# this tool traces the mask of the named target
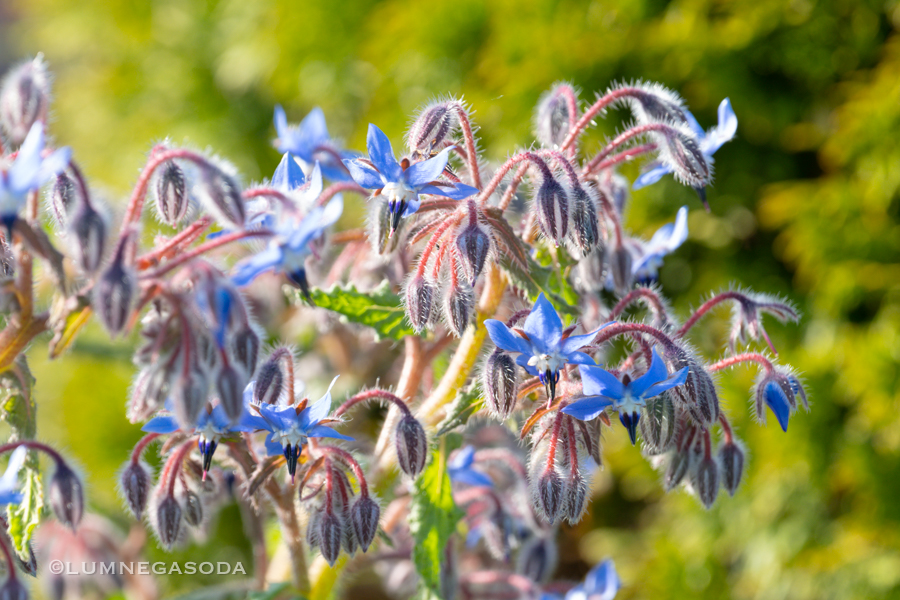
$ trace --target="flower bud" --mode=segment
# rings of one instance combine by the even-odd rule
[[[587,508],[588,494],[588,486],[583,476],[578,471],[569,481],[564,494],[563,513],[562,517],[566,519],[571,525],[578,524]]]
[[[201,412],[206,405],[209,388],[209,382],[205,372],[201,369],[194,368],[179,376],[172,389],[172,395],[174,402],[175,414],[180,426],[186,430],[191,430],[196,423]]]
[[[732,441],[723,445],[718,452],[718,460],[722,478],[722,485],[732,497],[736,491],[742,478],[744,468],[745,454],[742,448],[737,444]]]
[[[526,577],[533,582],[540,583],[546,582],[555,570],[558,558],[558,551],[554,540],[548,537],[540,537],[534,536],[523,545],[518,554],[516,568],[516,572]]]
[[[28,590],[19,578],[13,574],[10,574],[0,589],[0,600],[28,600],[29,597]]]
[[[457,337],[462,337],[470,322],[473,308],[474,308],[474,298],[472,290],[467,284],[451,286],[445,295],[444,310],[449,327]]]
[[[660,137],[658,145],[660,149],[660,160],[672,168],[676,179],[683,184],[699,189],[705,188],[711,181],[711,166],[709,160],[701,150],[697,136],[687,127],[672,129]]]
[[[445,100],[430,104],[423,109],[410,128],[407,137],[407,145],[411,152],[418,152],[427,157],[433,149],[441,147],[445,141],[449,141],[460,125],[460,121],[457,111],[460,107],[459,102],[452,100]]]
[[[377,502],[367,495],[359,498],[353,505],[350,512],[350,520],[357,539],[363,551],[366,552],[376,536],[380,517],[380,508]]]
[[[193,527],[197,527],[203,523],[203,509],[200,497],[192,491],[188,490],[184,495],[183,501],[184,505],[184,517],[188,524]]]
[[[633,277],[632,266],[633,262],[632,255],[624,245],[620,245],[614,248],[610,256],[610,265],[612,278],[615,288],[618,293],[623,295],[629,291],[633,285]]]
[[[273,356],[260,367],[255,383],[253,391],[253,401],[257,404],[276,404],[284,388],[285,376],[281,367],[281,359],[277,356]]]
[[[342,523],[338,516],[331,511],[326,510],[321,519],[319,526],[319,541],[318,545],[321,553],[332,568],[340,555],[342,539]]]
[[[56,518],[63,524],[74,530],[82,519],[84,507],[84,501],[82,485],[77,475],[62,461],[57,461],[56,470],[51,480],[49,490],[49,501]]]
[[[121,490],[128,506],[134,515],[136,519],[140,520],[147,505],[152,481],[149,469],[145,463],[139,461],[135,462],[129,461],[121,476]]]
[[[324,513],[324,511],[320,509],[315,509],[310,511],[307,525],[306,538],[307,544],[310,548],[314,548],[318,547],[320,539],[320,527]]]
[[[789,419],[797,407],[795,388],[802,389],[797,378],[792,375],[787,375],[778,371],[770,371],[762,374],[756,386],[755,401],[756,416],[761,423],[765,423],[765,406],[769,407],[775,415],[783,431],[787,431]],[[805,392],[801,397],[806,405]]]
[[[569,212],[569,203],[567,195],[561,185],[553,177],[545,177],[537,192],[536,200],[535,200],[538,219],[543,234],[554,241],[558,247],[565,238],[568,230]]]
[[[168,495],[159,504],[156,511],[156,528],[160,541],[165,548],[169,549],[178,542],[181,531],[182,511],[181,507],[174,496]]]
[[[676,403],[689,413],[691,417],[695,422],[703,427],[709,427],[717,421],[719,416],[719,403],[714,382],[704,367],[695,359],[682,350],[678,350],[669,361],[673,373],[684,367],[690,368],[684,385],[672,389],[671,394]]]
[[[58,224],[62,227],[67,226],[69,212],[73,210],[75,206],[79,204],[79,194],[75,184],[65,171],[61,171],[56,177],[54,184],[49,193],[49,199],[53,214]]]
[[[673,400],[667,391],[647,403],[640,422],[642,438],[650,451],[657,454],[668,450],[673,443],[676,429],[675,425],[676,421]]]
[[[544,94],[538,103],[535,116],[535,136],[540,143],[547,147],[558,147],[563,143],[569,131],[570,121],[573,117],[568,99],[564,95],[563,90],[569,84],[560,84]]]
[[[392,233],[392,214],[390,210],[390,205],[388,201],[383,200],[375,203],[374,211],[370,219],[370,227],[371,231],[369,239],[373,241],[373,246],[377,251],[378,254],[383,255],[393,253],[397,248],[402,237],[401,233],[408,220],[401,219],[397,228]]]
[[[434,299],[437,289],[435,282],[421,275],[417,275],[409,281],[406,291],[406,305],[408,318],[414,329],[419,332],[425,329],[432,319],[434,304]]]
[[[554,468],[547,468],[537,482],[537,507],[542,512],[549,523],[553,524],[559,515],[563,502],[563,496],[565,485],[563,480]]]
[[[495,350],[488,358],[483,371],[483,387],[487,408],[498,418],[505,421],[516,407],[518,383],[518,371],[514,361],[510,355],[500,350]]]
[[[86,202],[80,202],[71,219],[71,232],[74,238],[78,264],[83,271],[90,274],[95,272],[100,266],[104,253],[106,237],[106,224],[99,212]]]
[[[573,234],[574,240],[584,255],[588,255],[598,243],[600,239],[597,210],[594,200],[582,186],[573,187],[570,193],[572,201]]]
[[[197,196],[204,207],[220,224],[226,227],[243,227],[246,218],[244,201],[241,195],[240,186],[235,178],[212,164],[207,163],[201,168],[199,181],[196,187]]]
[[[155,188],[157,213],[162,221],[168,225],[174,227],[182,221],[187,214],[189,206],[186,178],[183,170],[173,159],[163,164],[158,171]]]
[[[402,471],[411,477],[416,477],[425,467],[427,451],[427,440],[425,431],[420,422],[410,414],[408,414],[401,419],[396,428],[395,439],[396,452],[399,465]]]
[[[716,499],[719,487],[718,467],[715,461],[708,457],[700,461],[692,482],[704,507],[708,509],[712,506]]]
[[[659,84],[640,82],[633,86],[628,86],[633,90],[627,97],[627,101],[635,117],[642,123],[655,122],[682,124],[686,124],[688,120],[683,107],[683,101],[676,93]]]
[[[242,377],[238,371],[229,365],[225,365],[220,369],[216,378],[216,390],[221,404],[226,414],[233,424],[237,421],[241,414],[243,406],[243,392],[246,382],[244,377]]]
[[[46,119],[50,90],[49,76],[42,55],[39,55],[32,60],[23,63],[12,69],[6,77],[0,90],[0,125],[10,142],[16,146],[22,144],[35,121]]]
[[[490,247],[490,237],[478,225],[473,223],[464,228],[457,238],[456,242],[464,273],[473,287],[477,278],[483,270]]]
[[[676,450],[670,457],[664,477],[664,489],[669,492],[676,487],[683,479],[687,472],[690,463],[689,456],[686,452]]]
[[[127,242],[119,244],[112,261],[103,272],[95,285],[93,303],[94,310],[109,333],[114,336],[122,331],[127,323],[136,291],[136,277],[132,269],[125,264],[125,249]]]
[[[259,338],[250,326],[245,326],[235,333],[231,341],[232,354],[238,366],[240,366],[248,378],[252,377],[256,370],[260,344]]]
[[[577,283],[579,288],[586,292],[599,292],[606,288],[608,273],[607,254],[605,246],[601,244],[597,244],[590,253],[589,253],[577,263]]]

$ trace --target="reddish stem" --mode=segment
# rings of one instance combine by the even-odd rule
[[[610,105],[624,97],[634,94],[638,89],[633,87],[623,87],[610,91],[598,99],[581,117],[570,129],[569,133],[563,143],[560,149],[565,150],[574,144],[578,137],[586,128],[597,115]]]
[[[143,452],[149,444],[161,436],[161,434],[155,433],[150,433],[141,438],[134,448],[131,455],[131,461],[133,464],[137,464]]]
[[[182,244],[187,244],[191,243],[201,235],[213,222],[212,218],[207,216],[203,216],[163,244],[162,246],[147,253],[137,258],[136,262],[138,269],[144,269],[156,264],[159,258]]]
[[[267,229],[262,230],[243,230],[224,235],[216,238],[198,246],[189,252],[181,255],[169,262],[153,271],[143,274],[142,277],[151,278],[157,278],[162,276],[191,260],[205,253],[226,245],[233,242],[256,237],[270,237],[275,233]]]
[[[368,196],[370,192],[353,182],[338,182],[340,183],[335,183],[325,188],[318,198],[317,203],[319,206],[323,206],[333,197],[339,193],[346,192],[354,192],[364,196]]]
[[[165,464],[163,472],[160,478],[161,485],[168,480],[168,495],[171,496],[174,494],[174,489],[177,478],[178,472],[186,456],[194,446],[194,441],[190,439],[181,445]]]
[[[744,295],[737,292],[730,291],[718,294],[714,296],[701,305],[677,332],[678,337],[683,337],[710,309],[723,302],[729,300],[735,300],[743,303],[746,299]]]
[[[411,413],[407,405],[397,396],[385,390],[375,389],[362,392],[348,399],[334,412],[333,416],[337,418],[344,414],[353,406],[359,403],[373,400],[386,401],[390,402],[397,406],[405,416],[409,416]]]
[[[601,161],[611,154],[615,149],[636,138],[649,133],[662,133],[668,135],[673,135],[678,132],[673,126],[663,123],[647,123],[649,124],[640,125],[627,130],[612,140],[592,161]]]
[[[775,368],[772,362],[768,358],[761,354],[757,353],[746,353],[726,358],[715,363],[706,368],[712,372],[722,370],[744,362],[756,362],[766,369],[769,373],[773,372]]]
[[[360,496],[364,498],[369,496],[368,486],[364,472],[359,464],[350,453],[342,449],[332,446],[319,446],[317,450],[323,453],[333,455],[346,464],[351,469],[359,484],[360,490]]]
[[[583,169],[583,174],[587,175],[596,171],[601,171],[631,160],[640,155],[652,152],[657,149],[657,144],[653,143],[649,143],[633,147],[622,151],[609,158],[605,158],[599,154],[592,159]]]
[[[666,317],[666,311],[658,295],[651,288],[636,288],[623,297],[614,307],[608,316],[608,320],[615,320],[621,315],[627,306],[641,298],[646,299],[658,316]]]
[[[1,454],[22,446],[43,452],[55,460],[59,464],[65,465],[66,463],[62,456],[53,448],[43,443],[32,440],[20,440],[20,441],[5,443],[7,444],[0,445],[0,454]]]
[[[456,103],[455,108],[461,124],[464,138],[466,145],[466,152],[468,159],[469,169],[473,179],[474,187],[480,189],[482,185],[475,144],[474,136],[468,114],[461,103]]]
[[[732,428],[727,418],[724,414],[720,412],[719,417],[719,421],[722,427],[725,437],[725,443],[733,443],[734,436]]]

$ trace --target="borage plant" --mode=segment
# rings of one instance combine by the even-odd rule
[[[363,567],[373,567],[390,593],[468,599],[614,597],[620,583],[611,562],[599,564],[582,583],[553,581],[560,523],[578,523],[588,508],[591,476],[602,460],[601,436],[615,412],[632,440],[662,473],[666,491],[682,485],[709,508],[722,488],[734,495],[745,471],[745,452],[719,403],[715,374],[740,363],[755,363],[761,372],[752,397],[757,418],[764,423],[768,406],[783,429],[806,395],[796,374],[777,363],[761,317],[794,322],[799,316],[787,302],[741,289],[715,294],[681,324],[655,282],[658,268],[687,238],[687,207],[646,241],[629,233],[623,221],[631,184],[615,169],[642,156],[650,159],[634,187],[651,184],[669,172],[705,198],[712,176],[712,154],[735,134],[737,122],[727,98],[720,106],[718,127],[704,132],[676,94],[656,84],[615,85],[583,112],[572,85],[559,84],[542,98],[535,113],[537,144],[492,167],[482,158],[468,106],[457,100],[436,101],[417,114],[399,151],[383,131],[370,124],[366,154],[345,153],[331,138],[318,108],[293,128],[280,108],[276,112],[277,147],[285,153],[270,181],[245,187],[228,162],[204,152],[163,142],[153,147],[122,215],[115,218],[95,199],[70,151],[44,147],[49,75],[39,58],[16,68],[7,78],[0,98],[5,146],[0,180],[4,328],[0,336],[0,367],[9,399],[2,406],[13,436],[0,452],[23,446],[49,454],[58,464],[49,488],[50,503],[62,523],[77,528],[82,514],[81,485],[73,470],[51,447],[33,441],[35,401],[23,349],[41,332],[51,332],[50,355],[61,355],[94,313],[112,337],[140,333],[127,418],[147,432],[126,460],[119,482],[127,504],[167,548],[190,542],[231,497],[238,503],[254,550],[254,588],[289,579],[297,592],[322,599]],[[7,588],[23,589],[16,573],[36,571],[28,540],[41,512],[40,465],[17,450],[0,485],[9,509],[0,541],[8,562]],[[301,381],[324,390],[329,360],[298,356],[291,343],[297,321],[312,318],[329,336],[331,364],[367,364],[312,402]],[[691,347],[690,334],[705,314],[724,302],[734,307],[727,356],[712,362]],[[594,119],[618,104],[630,109],[635,121],[597,150],[580,149],[581,136]],[[345,194],[357,194],[369,208],[368,228],[330,232],[341,216]],[[86,535],[46,534],[97,554],[102,519],[91,515]],[[55,282],[49,310],[42,312],[33,293],[35,258]],[[276,520],[287,561],[269,561],[264,531],[267,521]],[[156,475],[142,457],[157,442],[162,466]],[[57,591],[91,581],[56,578]],[[763,339],[771,351],[737,351]],[[132,585],[126,580],[94,582],[101,587]],[[385,414],[358,404],[387,405]],[[144,229],[159,221],[152,240]],[[44,234],[46,220],[57,235]]]

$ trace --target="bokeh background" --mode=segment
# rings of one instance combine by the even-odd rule
[[[712,126],[718,101],[729,96],[740,121],[737,138],[718,152],[708,215],[691,192],[668,180],[635,194],[627,225],[646,236],[684,204],[691,206],[689,241],[665,264],[661,283],[682,314],[706,293],[736,283],[791,298],[804,314],[799,326],[768,325],[782,360],[804,372],[813,410],[793,417],[786,435],[773,422],[761,429],[749,417],[748,400],[754,372],[740,370],[723,382],[722,399],[751,452],[746,481],[736,498],[722,497],[710,512],[684,493],[663,494],[657,475],[622,435],[609,435],[591,513],[578,527],[563,531],[561,574],[576,577],[602,557],[613,556],[626,586],[623,598],[732,598],[797,599],[900,598],[900,169],[900,7],[895,0],[609,0],[602,2],[519,0],[280,2],[273,0],[1,0],[0,66],[43,52],[56,76],[52,130],[60,144],[71,145],[91,180],[113,203],[122,202],[153,142],[166,137],[212,148],[238,165],[248,181],[269,176],[279,158],[273,147],[272,106],[281,102],[294,122],[315,105],[324,107],[333,134],[352,148],[363,148],[366,125],[373,121],[397,140],[417,106],[441,94],[461,95],[472,104],[488,156],[496,160],[531,142],[531,113],[539,95],[556,81],[567,80],[582,88],[585,101],[614,81],[656,80],[680,92],[702,124]],[[58,441],[78,459],[88,474],[90,506],[126,530],[131,525],[114,490],[115,473],[140,432],[125,420],[124,405],[132,372],[129,340],[113,344],[91,330],[60,363],[47,362],[44,340],[29,352],[36,377],[41,437]],[[220,516],[211,541],[175,554],[180,560],[251,560],[233,507]],[[212,581],[176,577],[162,583],[170,593],[186,592]],[[724,323],[696,342],[713,355],[721,346]],[[613,112],[590,139],[614,132],[625,115]],[[162,556],[151,540],[144,551],[153,559]]]

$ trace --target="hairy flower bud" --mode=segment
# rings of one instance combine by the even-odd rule
[[[584,188],[580,186],[571,188],[570,195],[572,202],[573,236],[575,242],[585,256],[593,250],[600,240],[600,236],[596,206],[594,200]]]
[[[320,527],[324,513],[324,511],[320,509],[315,509],[310,511],[309,518],[307,525],[306,538],[307,544],[310,548],[314,548],[318,547],[320,539]]]
[[[200,414],[206,405],[209,388],[209,383],[207,375],[202,369],[192,368],[187,373],[183,373],[176,379],[172,388],[172,395],[176,417],[181,427],[189,431],[195,425]]]
[[[589,292],[599,292],[606,288],[608,273],[607,253],[604,245],[599,244],[594,247],[592,251],[579,261],[577,265],[577,285],[582,291]]]
[[[565,238],[568,231],[569,213],[569,200],[562,186],[552,177],[547,176],[543,181],[537,192],[535,201],[538,219],[543,234],[559,246]]]
[[[587,508],[588,494],[588,486],[583,476],[578,471],[569,481],[566,487],[563,501],[562,516],[572,525],[578,524]]]
[[[733,441],[725,444],[719,449],[718,456],[718,462],[721,473],[723,486],[732,497],[735,493],[742,478],[744,468],[745,454],[742,448]]]
[[[446,100],[433,103],[425,107],[414,121],[408,132],[407,139],[407,144],[410,151],[419,153],[427,157],[434,149],[442,147],[444,142],[450,140],[460,125],[458,110],[461,104],[455,100]]]
[[[231,339],[231,344],[232,354],[237,365],[241,367],[245,374],[248,378],[252,377],[256,370],[260,345],[260,341],[258,336],[251,327],[245,326],[237,331]]]
[[[677,450],[670,455],[666,471],[663,479],[664,489],[669,492],[676,487],[683,479],[687,473],[690,462],[688,453]]]
[[[698,464],[692,483],[696,490],[699,497],[705,508],[709,509],[715,501],[718,493],[719,485],[718,467],[716,463],[713,459],[706,457]]]
[[[184,517],[186,522],[193,527],[197,527],[201,525],[203,521],[203,509],[202,502],[199,496],[192,491],[187,490],[184,495],[183,501],[184,507]]]
[[[281,366],[281,358],[276,355],[271,358],[261,365],[255,383],[253,391],[253,401],[258,404],[276,404],[284,388],[285,376]]]
[[[183,170],[173,159],[163,164],[157,172],[155,191],[156,209],[161,220],[168,225],[174,227],[182,221],[187,214],[189,206],[186,177]]]
[[[33,124],[37,121],[46,119],[50,90],[50,80],[42,54],[33,59],[25,62],[12,69],[4,80],[0,92],[0,125],[8,140],[15,146],[22,144]]]
[[[402,232],[408,221],[407,219],[401,219],[396,229],[392,233],[392,214],[390,210],[390,203],[385,200],[372,203],[376,205],[370,218],[370,232],[369,239],[373,241],[373,247],[377,250],[378,254],[383,255],[393,253],[397,248],[402,237]]]
[[[51,480],[49,490],[49,501],[53,511],[59,521],[73,530],[77,527],[83,517],[84,505],[83,488],[77,475],[62,461],[57,461],[56,470]]]
[[[515,362],[510,355],[498,349],[493,352],[487,359],[483,372],[483,387],[487,408],[502,421],[508,418],[516,406],[518,383],[518,371]]]
[[[406,305],[408,318],[414,329],[419,332],[425,329],[432,319],[434,307],[434,299],[437,289],[435,282],[421,275],[416,275],[408,282],[406,290]]]
[[[2,587],[0,587],[0,600],[28,600],[29,597],[28,590],[22,582],[20,578],[14,575],[7,576],[7,578]]]
[[[129,508],[137,520],[141,519],[148,502],[152,481],[150,471],[146,464],[140,461],[136,462],[129,461],[124,471],[122,472],[120,482],[123,495]]]
[[[523,545],[518,554],[516,566],[516,572],[526,577],[531,581],[538,583],[546,582],[553,573],[556,567],[558,559],[558,552],[556,543],[552,538],[540,536],[534,536]]]
[[[395,439],[395,444],[398,463],[402,471],[411,477],[415,477],[424,469],[427,455],[427,440],[425,430],[419,421],[409,413],[401,419],[396,428]]]
[[[48,194],[50,206],[57,223],[62,227],[67,227],[69,212],[73,210],[79,203],[79,194],[75,184],[64,170],[57,175],[53,185]]]
[[[553,524],[557,518],[563,506],[563,497],[565,485],[564,481],[555,469],[549,468],[544,471],[537,482],[537,507],[543,514],[549,523]]]
[[[487,233],[475,223],[469,223],[458,236],[456,242],[463,270],[470,283],[473,287],[477,278],[483,270],[490,247],[490,239]]]
[[[350,512],[350,520],[357,539],[363,551],[366,552],[376,536],[380,517],[380,508],[377,502],[368,495],[359,498],[352,506]]]
[[[196,188],[196,194],[205,209],[222,225],[228,227],[243,227],[245,220],[245,205],[241,193],[241,189],[236,179],[222,169],[207,162],[200,170],[200,176]]]
[[[318,527],[319,531],[319,542],[318,544],[320,551],[330,566],[334,566],[339,556],[342,542],[342,524],[340,519],[334,512],[326,510],[322,517]]]
[[[243,405],[243,390],[246,384],[246,379],[234,368],[229,365],[221,367],[216,377],[216,390],[221,404],[226,414],[233,423],[238,420],[241,414]]]
[[[534,119],[535,125],[535,136],[540,143],[547,147],[558,147],[563,143],[569,131],[570,121],[575,115],[571,114],[570,102],[564,93],[566,88],[571,89],[568,84],[559,84],[542,96],[537,106]]]
[[[634,282],[632,269],[633,259],[631,254],[625,246],[621,245],[614,248],[609,258],[612,278],[616,291],[620,294],[626,294],[632,287]]]
[[[165,497],[159,502],[156,512],[156,531],[162,545],[168,549],[175,545],[178,542],[181,531],[182,509],[174,496],[169,495]]]
[[[113,335],[120,333],[124,328],[127,322],[136,291],[136,277],[134,272],[125,262],[125,243],[120,243],[111,262],[102,273],[94,288],[93,308],[107,330]]]
[[[86,202],[81,201],[71,218],[70,228],[75,242],[75,248],[77,252],[77,263],[85,273],[94,273],[100,266],[104,253],[106,237],[106,224],[99,212]]]
[[[684,351],[680,349],[671,354],[669,362],[673,373],[688,366],[688,374],[684,385],[673,388],[670,393],[673,399],[682,409],[686,410],[694,421],[704,427],[712,426],[719,418],[719,403],[715,385],[709,373],[699,362]]]
[[[701,149],[699,141],[693,131],[686,126],[678,128],[673,128],[658,137],[658,143],[660,160],[671,167],[677,180],[682,183],[691,187],[699,189],[705,188],[711,181],[711,164]]]
[[[445,295],[444,302],[444,311],[449,327],[457,337],[462,337],[470,322],[473,309],[475,303],[472,288],[465,284],[450,287]]]
[[[640,423],[642,438],[650,451],[654,453],[660,453],[669,449],[674,441],[676,429],[676,421],[673,401],[669,392],[666,392],[654,399],[647,402]]]
[[[688,122],[687,116],[683,107],[683,100],[674,92],[656,83],[649,83],[639,82],[631,86],[620,86],[627,88],[630,92],[623,99],[630,107],[635,117],[641,123],[654,122],[684,124]]]

